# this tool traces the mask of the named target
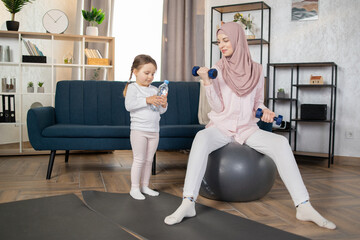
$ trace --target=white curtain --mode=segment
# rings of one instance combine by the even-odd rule
[[[204,66],[204,18],[205,0],[164,0],[163,25],[162,54],[161,78],[173,81],[195,81],[194,77],[192,76],[191,71],[194,65]]]

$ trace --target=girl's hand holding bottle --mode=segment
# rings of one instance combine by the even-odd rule
[[[152,105],[150,104],[157,106],[161,105],[164,109],[166,107],[167,103],[167,94],[164,96],[165,95],[161,96],[154,95],[146,98],[146,103]]]

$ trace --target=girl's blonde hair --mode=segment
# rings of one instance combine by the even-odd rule
[[[143,65],[150,63],[154,65],[157,70],[157,65],[155,60],[150,56],[148,55],[142,54],[137,56],[136,56],[134,60],[131,68],[130,77],[124,89],[123,94],[124,98],[126,95],[127,89],[131,79],[133,72],[135,69],[140,70]]]

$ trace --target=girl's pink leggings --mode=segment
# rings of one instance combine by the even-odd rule
[[[151,172],[153,158],[158,146],[159,138],[159,132],[148,132],[136,130],[131,130],[130,137],[133,155],[133,162],[131,170],[131,188],[139,188],[140,184],[147,187],[149,183]]]

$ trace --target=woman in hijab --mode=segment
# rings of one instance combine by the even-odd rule
[[[335,224],[322,217],[310,204],[308,192],[304,184],[288,141],[285,137],[259,129],[255,115],[256,108],[263,109],[262,121],[272,123],[276,114],[264,106],[264,79],[262,65],[252,61],[244,31],[239,24],[231,22],[223,24],[217,32],[218,45],[222,53],[222,57],[214,67],[218,72],[217,79],[211,80],[208,76],[208,68],[202,66],[197,72],[204,82],[207,98],[212,110],[209,114],[210,121],[204,130],[198,132],[193,142],[189,157],[183,192],[183,200],[178,209],[164,220],[166,224],[171,225],[181,222],[184,217],[192,217],[196,216],[195,203],[198,196],[201,183],[206,170],[208,155],[214,151],[233,141],[245,144],[259,152],[269,156],[276,164],[279,174],[290,194],[296,208],[296,218],[303,221],[311,221],[324,228],[335,229]]]

